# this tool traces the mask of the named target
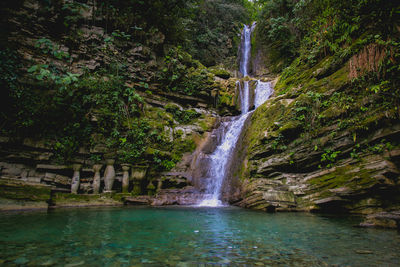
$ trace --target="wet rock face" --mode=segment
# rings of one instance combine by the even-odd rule
[[[18,181],[11,179],[6,179],[2,178],[4,179],[0,179],[0,211],[8,210],[23,209],[47,209],[49,201],[51,197],[51,187],[34,183],[27,183],[22,181]]]
[[[241,200],[235,204],[242,207],[272,211],[293,211],[340,212],[366,214],[371,214],[394,210],[400,208],[400,170],[399,157],[400,151],[395,142],[400,138],[400,124],[393,123],[383,128],[370,129],[368,133],[358,137],[360,145],[355,147],[354,137],[350,132],[345,130],[331,135],[332,131],[337,131],[337,128],[327,127],[321,129],[317,140],[311,140],[299,134],[281,137],[287,139],[283,149],[281,144],[274,143],[275,138],[273,130],[263,137],[255,139],[252,135],[255,128],[261,126],[256,114],[250,126],[250,130],[246,133],[247,151],[246,159],[247,165],[242,171]],[[365,225],[387,225],[394,228],[396,224],[394,219],[385,219],[391,216],[370,216]],[[382,146],[389,139],[394,145],[389,149],[384,149],[377,151],[373,149]],[[274,104],[268,104],[264,113],[273,112]],[[332,148],[329,150],[318,149],[321,143]],[[339,151],[334,159],[330,158],[328,163],[326,158],[333,155],[333,151]],[[284,125],[274,125],[270,127],[280,130]],[[259,129],[260,134],[264,133]]]
[[[177,205],[195,205],[201,202],[205,195],[201,193],[193,187],[189,186],[183,189],[165,189],[161,190],[154,196],[145,196],[129,197],[125,199],[125,203],[135,205],[150,205],[154,206]]]
[[[219,87],[202,89],[194,95],[187,95],[183,93],[166,92],[161,84],[150,84],[154,79],[154,74],[158,69],[164,56],[155,51],[162,47],[165,37],[162,33],[155,33],[148,42],[144,42],[138,47],[135,42],[116,43],[107,45],[104,40],[111,35],[105,28],[94,26],[91,19],[85,20],[79,23],[79,28],[69,31],[56,32],[58,28],[53,26],[60,22],[53,10],[45,10],[41,4],[34,0],[25,0],[15,4],[15,8],[7,7],[7,16],[3,20],[9,27],[6,38],[11,44],[15,44],[15,49],[25,62],[23,72],[33,64],[54,63],[58,69],[67,70],[72,73],[82,74],[84,68],[94,72],[117,61],[125,61],[126,71],[133,80],[126,84],[137,82],[134,77],[140,77],[140,81],[147,81],[151,94],[137,88],[137,93],[143,98],[145,103],[143,108],[147,116],[157,123],[154,128],[165,129],[159,133],[168,136],[167,141],[177,143],[181,141],[197,145],[196,140],[201,139],[211,131],[218,116],[216,108]],[[101,156],[109,152],[107,147],[102,144],[97,144],[92,148],[81,148],[72,160],[84,165],[79,175],[73,171],[72,166],[60,165],[55,161],[54,140],[36,140],[32,138],[26,138],[22,140],[11,140],[16,137],[0,136],[0,178],[19,180],[28,183],[45,184],[60,190],[71,190],[78,195],[84,193],[100,193],[113,190],[120,192],[124,186],[126,192],[127,177],[121,170],[120,162],[116,162],[115,169],[108,168],[105,175],[104,171],[93,167],[93,162],[88,160],[93,153]],[[46,38],[59,47],[60,51],[67,52],[71,57],[67,60],[56,60],[53,56],[38,52],[37,41],[41,38]],[[196,114],[195,120],[181,122],[166,109],[167,104],[173,104],[179,107],[179,111],[192,111],[191,115]],[[192,161],[191,148],[184,153],[182,161],[177,164],[173,171],[187,172]],[[132,169],[132,179],[145,179],[146,172],[139,172],[135,173],[137,169]],[[182,184],[188,184],[177,179],[169,186],[182,188]],[[95,112],[87,116],[94,124],[99,117]],[[157,179],[161,174],[155,173],[150,179]],[[78,36],[72,36],[76,29]],[[169,184],[164,184],[165,189]]]
[[[398,211],[383,212],[379,213],[371,214],[367,216],[364,222],[360,223],[361,228],[362,227],[370,227],[391,228],[396,228],[400,231],[400,210],[396,210]]]

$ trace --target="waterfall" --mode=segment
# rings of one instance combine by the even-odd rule
[[[248,76],[249,61],[251,50],[251,34],[255,26],[254,22],[250,27],[247,25],[244,26],[241,37],[242,40],[240,48],[241,57],[240,64],[240,72],[242,73],[243,77]]]
[[[207,186],[207,198],[203,200],[200,204],[200,206],[221,206],[222,204],[220,198],[221,189],[231,157],[230,157],[234,149],[239,137],[242,130],[244,124],[250,112],[241,116],[235,118],[231,121],[225,122],[220,127],[227,127],[228,129],[221,143],[211,155],[210,158],[209,174],[210,180]]]
[[[244,81],[243,84],[243,89],[240,82],[236,83],[239,88],[239,93],[241,105],[241,111],[242,115],[247,113],[249,111],[250,103],[250,94],[249,83],[248,81]]]
[[[239,92],[241,107],[241,115],[222,122],[218,129],[214,130],[213,134],[218,137],[218,145],[214,151],[207,157],[208,161],[207,165],[208,169],[205,175],[207,180],[205,197],[199,206],[209,206],[214,207],[223,205],[221,198],[222,187],[226,178],[228,178],[230,169],[235,162],[233,157],[236,146],[238,143],[246,121],[254,111],[249,111],[252,104],[257,108],[269,98],[273,92],[273,90],[270,82],[263,82],[258,79],[256,86],[255,91],[254,104],[250,99],[250,86],[249,81],[244,81],[243,83],[237,82]],[[255,24],[253,23],[252,27],[245,26],[242,33],[242,40],[241,59],[242,59],[240,69],[244,76],[248,75],[248,63],[251,46],[250,40],[252,30]]]
[[[255,108],[259,107],[261,105],[266,101],[270,98],[269,97],[273,94],[273,88],[271,82],[263,82],[259,80],[258,79],[257,84],[255,91],[255,97],[254,104]]]

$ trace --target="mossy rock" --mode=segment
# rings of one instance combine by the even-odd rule
[[[50,200],[51,190],[49,186],[37,184],[37,185],[16,181],[5,179],[0,179],[0,196],[1,198],[17,200],[34,201],[46,201]]]
[[[210,131],[212,130],[214,126],[216,121],[216,117],[212,116],[203,116],[197,120],[194,124],[199,126],[201,127],[203,131]]]
[[[72,206],[90,206],[113,205],[122,205],[122,199],[121,195],[127,195],[125,194],[114,193],[100,194],[79,194],[55,193],[53,196],[52,201],[55,207]]]
[[[308,183],[312,185],[315,190],[322,193],[326,193],[325,197],[332,196],[334,193],[328,189],[335,189],[343,187],[349,188],[349,190],[355,191],[362,190],[366,188],[369,188],[379,182],[372,175],[375,170],[369,169],[364,168],[363,162],[359,162],[358,164],[352,165],[348,165],[334,168],[332,171],[327,174],[308,180]]]
[[[303,124],[299,121],[295,121],[293,120],[288,122],[281,127],[279,128],[278,132],[287,138],[289,138],[293,139],[299,136],[303,129]]]
[[[286,108],[283,104],[279,102],[268,101],[262,105],[258,108],[256,110],[251,118],[250,124],[246,132],[245,138],[248,143],[248,150],[250,154],[255,150],[258,145],[266,138],[277,137],[278,132],[276,130],[276,123],[284,114]]]
[[[218,67],[212,67],[208,69],[210,70],[209,71],[216,76],[223,79],[229,79],[231,76],[231,74],[226,70],[222,68]]]
[[[151,156],[155,155],[156,154],[160,156],[161,157],[169,157],[171,156],[171,152],[167,151],[163,151],[159,150],[149,147],[148,147],[145,152],[146,155]]]
[[[175,112],[179,110],[183,110],[183,108],[182,107],[175,103],[169,103],[165,105],[165,109],[166,111],[171,113]]]
[[[340,107],[336,105],[333,105],[324,111],[318,116],[325,121],[329,121],[331,120],[339,117],[347,111],[343,109],[338,108]]]

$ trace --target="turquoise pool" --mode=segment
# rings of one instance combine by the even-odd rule
[[[360,222],[358,217],[349,217],[327,216],[303,213],[279,213],[273,214],[230,207],[220,208],[166,207],[166,208],[134,207],[119,208],[70,209],[45,212],[7,213],[0,214],[0,265],[54,266],[204,266],[208,264],[216,266],[349,266],[400,266],[400,235],[397,231],[372,229],[364,229],[353,227]]]

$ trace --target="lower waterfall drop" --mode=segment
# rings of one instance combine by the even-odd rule
[[[222,123],[220,127],[226,127],[226,131],[220,143],[210,157],[211,161],[209,167],[208,175],[210,179],[206,189],[206,197],[198,206],[211,207],[223,206],[221,199],[221,191],[224,181],[227,177],[228,169],[231,165],[231,161],[232,155],[247,119],[252,115],[253,111],[248,112],[250,105],[249,100],[249,87],[247,81],[247,88],[245,85],[241,94],[242,115],[235,117],[231,120]],[[272,95],[273,90],[270,82],[265,82],[257,81],[257,85],[255,91],[254,105],[256,108],[266,101]],[[243,108],[244,105],[247,108]]]

